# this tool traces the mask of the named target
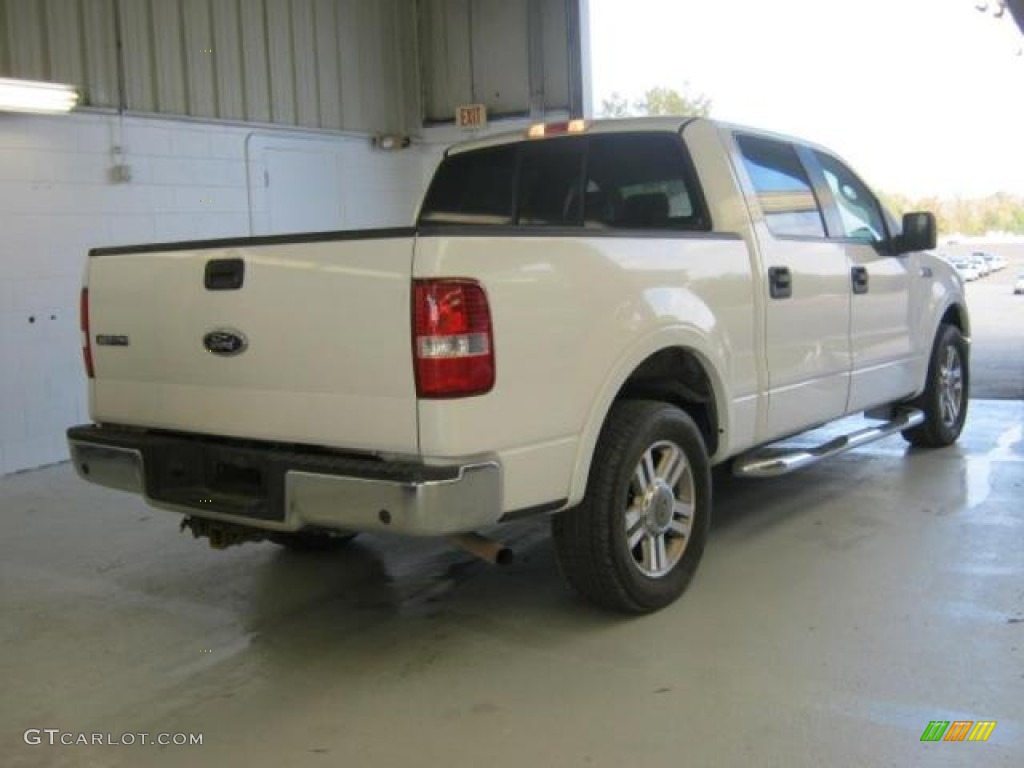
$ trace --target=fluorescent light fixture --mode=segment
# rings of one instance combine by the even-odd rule
[[[74,87],[63,84],[35,81],[0,78],[0,111],[21,112],[49,114],[70,112],[76,105],[80,96]]]

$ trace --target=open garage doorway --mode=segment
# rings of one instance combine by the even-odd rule
[[[1024,270],[1024,178],[1018,161],[1024,129],[1024,101],[1015,97],[1024,81],[1023,3],[974,0],[837,3],[743,0],[727,3],[677,3],[670,0],[589,0],[591,102],[595,118],[650,114],[696,114],[800,136],[832,147],[859,169],[893,214],[929,209],[939,218],[939,254],[954,262],[981,253],[1003,257],[1007,266],[971,281],[966,290],[972,317],[973,398],[1024,399],[1024,295],[1014,295],[1014,285]]]

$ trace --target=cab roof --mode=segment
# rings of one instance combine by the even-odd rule
[[[698,118],[675,116],[673,117],[651,117],[616,119],[605,119],[585,120],[585,130],[581,133],[564,130],[552,136],[648,132],[679,132],[686,124]],[[480,138],[457,143],[450,147],[447,154],[451,154],[521,142],[543,140],[543,138],[530,138],[527,134],[528,126],[518,130],[502,132]],[[569,120],[545,121],[546,126],[565,126]]]
[[[702,117],[670,116],[582,120],[585,127],[582,131],[568,131],[569,120],[544,121],[543,125],[560,127],[556,132],[544,137],[528,137],[528,128],[542,123],[532,123],[517,130],[511,130],[453,144],[446,152],[446,156],[468,151],[516,143],[536,141],[570,135],[585,135],[648,132],[667,132],[678,133],[689,124],[697,122],[708,123],[731,132],[752,134],[781,141],[797,143],[835,155],[833,150],[806,139],[769,130]]]

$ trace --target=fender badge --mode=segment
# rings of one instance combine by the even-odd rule
[[[242,333],[233,329],[221,328],[208,332],[203,338],[203,345],[207,352],[226,357],[236,356],[244,352],[248,347],[248,341]]]
[[[98,334],[96,337],[96,342],[98,346],[106,346],[127,347],[130,343],[128,335],[112,335]]]

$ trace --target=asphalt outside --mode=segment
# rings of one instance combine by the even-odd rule
[[[967,284],[966,290],[971,323],[972,345],[971,349],[972,379],[969,395],[974,398],[1024,400],[1024,294],[1014,295],[1013,286],[1017,276],[1024,273],[1024,245],[958,245],[940,249],[944,253],[955,255],[978,250],[1000,253],[1008,259],[1009,267]]]

